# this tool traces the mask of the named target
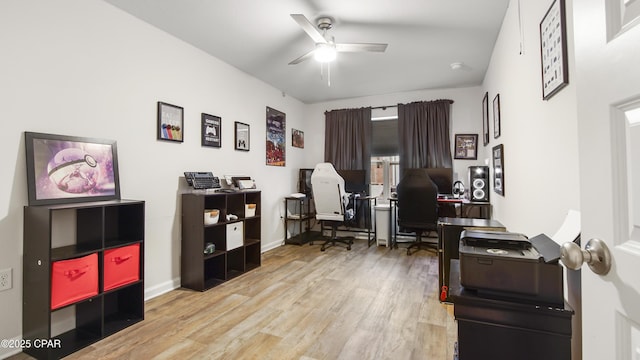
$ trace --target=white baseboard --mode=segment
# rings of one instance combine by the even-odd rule
[[[263,253],[281,246],[283,246],[284,242],[284,240],[280,239],[281,240],[277,240],[270,243],[262,243],[261,252]]]
[[[144,296],[146,301],[166,293],[175,289],[179,288],[181,283],[180,278],[174,278],[173,280],[167,281],[158,285],[154,286],[150,288],[146,288]]]

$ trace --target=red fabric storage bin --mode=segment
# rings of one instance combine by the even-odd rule
[[[140,244],[132,244],[134,245],[125,246],[104,251],[104,274],[103,289],[106,291],[123,285],[138,281],[139,277],[140,251]]]
[[[52,267],[51,296],[51,309],[55,309],[85,299],[89,298],[98,294],[98,255],[95,253],[86,256],[74,259],[57,261],[53,262]]]

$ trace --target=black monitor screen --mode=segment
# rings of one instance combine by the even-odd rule
[[[453,172],[452,168],[426,168],[427,172],[429,176],[438,188],[438,193],[443,194],[452,194]]]
[[[314,169],[300,169],[299,172],[299,178],[298,191],[310,197],[312,197],[312,193],[311,176],[313,172]]]
[[[344,179],[345,183],[345,191],[353,193],[368,193],[368,182],[366,178],[366,170],[336,170],[340,176]]]

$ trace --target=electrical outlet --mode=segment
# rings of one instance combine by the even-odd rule
[[[10,268],[6,269],[0,270],[0,291],[2,291],[7,290],[12,288],[12,269]]]

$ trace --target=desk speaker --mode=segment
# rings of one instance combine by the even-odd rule
[[[471,166],[468,168],[469,176],[469,185],[470,183],[469,197],[471,201],[484,202],[489,202],[489,170],[488,166]]]

